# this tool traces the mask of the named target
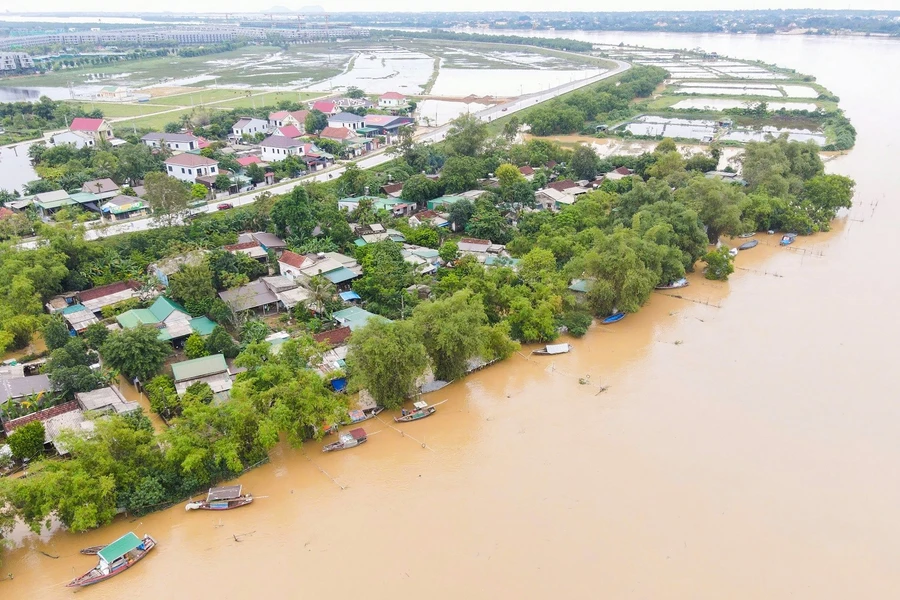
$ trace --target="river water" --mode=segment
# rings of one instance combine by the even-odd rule
[[[371,598],[664,598],[668,599],[895,598],[900,590],[900,479],[900,410],[892,390],[900,322],[893,309],[900,287],[893,265],[900,209],[895,199],[900,83],[891,75],[900,61],[898,42],[860,38],[832,38],[584,34],[582,38],[680,48],[701,47],[744,58],[760,58],[811,73],[838,95],[859,132],[856,150],[829,163],[828,170],[853,176],[858,182],[856,205],[827,232],[779,249],[775,236],[761,236],[758,248],[739,254],[736,273],[726,285],[693,277],[680,298],[656,294],[644,309],[614,326],[594,327],[570,354],[554,357],[515,357],[435,393],[431,401],[448,400],[431,419],[403,426],[405,436],[383,423],[368,421],[369,443],[357,449],[323,456],[317,443],[297,451],[276,447],[271,462],[239,479],[259,500],[249,507],[221,514],[185,513],[182,506],[80,535],[15,536],[18,547],[5,555],[0,597],[40,599],[63,597],[63,583],[93,565],[77,548],[107,542],[129,530],[155,535],[160,547],[136,568],[85,592],[89,598],[293,598],[359,593]]]

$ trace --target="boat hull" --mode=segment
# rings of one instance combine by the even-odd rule
[[[601,324],[611,324],[620,321],[625,318],[625,313],[616,313],[618,314],[611,315],[601,320]]]
[[[420,420],[428,417],[432,415],[436,412],[436,408],[432,407],[427,408],[404,416],[398,417],[394,417],[395,422],[410,422]]]
[[[74,588],[87,587],[107,580],[125,571],[147,556],[157,545],[155,539],[146,534],[143,539],[145,549],[141,551],[131,560],[105,574],[101,572],[97,566],[80,577],[69,583],[66,587]]]
[[[215,511],[228,510],[239,508],[248,505],[253,502],[253,497],[248,494],[232,501],[224,502],[211,502],[202,501],[194,504],[198,504],[198,506],[191,507],[192,509],[203,510],[211,510]]]
[[[654,289],[661,290],[678,289],[689,286],[689,281],[683,278],[677,281],[667,284],[658,286]]]
[[[353,448],[358,446],[366,442],[367,438],[362,439],[358,440],[353,444],[343,444],[339,442],[335,442],[327,445],[323,448],[323,452],[330,452],[343,450]]]

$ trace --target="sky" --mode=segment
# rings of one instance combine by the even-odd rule
[[[720,0],[632,0],[627,3],[627,11],[748,9],[801,8],[870,10],[900,10],[900,0],[789,0],[737,0],[726,3]],[[402,11],[423,12],[431,10],[480,11],[486,9],[483,0],[457,0],[451,4],[443,3],[424,3],[419,0],[396,0],[377,2],[369,0],[343,0],[338,3],[324,4],[334,14],[357,11]],[[195,0],[187,4],[182,0],[153,0],[152,11],[208,12],[248,11],[247,1],[242,0]],[[41,12],[60,11],[120,11],[127,8],[122,3],[109,0],[80,0],[74,3],[70,0],[35,0],[29,8]],[[600,3],[587,0],[570,0],[552,5],[554,9],[565,11],[621,11],[623,5],[619,3]],[[496,0],[490,4],[492,10],[539,11],[548,11],[548,4],[542,0]],[[274,6],[283,6],[294,11],[315,2],[291,2],[275,0],[264,0],[257,5],[262,11]],[[5,4],[13,0],[3,0],[0,5]]]

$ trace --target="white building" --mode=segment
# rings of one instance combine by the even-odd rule
[[[199,138],[191,134],[171,133],[162,133],[154,132],[146,135],[141,138],[142,142],[146,145],[152,148],[158,148],[164,145],[171,150],[186,152],[199,149]]]
[[[218,166],[218,162],[214,160],[200,155],[190,154],[181,154],[165,160],[166,172],[170,176],[193,184],[198,176],[206,176],[210,175],[215,176],[219,174]]]
[[[254,135],[258,133],[265,133],[268,129],[268,125],[267,121],[261,119],[249,117],[241,118],[241,119],[233,125],[232,130],[233,135],[237,138],[241,138],[244,136]]]
[[[267,138],[260,144],[261,148],[261,157],[263,161],[269,163],[283,160],[289,156],[303,156],[304,143],[286,136],[274,135]]]
[[[354,131],[361,129],[364,125],[364,117],[352,113],[342,112],[329,117],[328,118],[328,127],[337,128],[345,128]]]
[[[94,146],[95,144],[94,138],[90,135],[81,131],[68,131],[54,135],[50,139],[51,144],[55,146],[68,144],[73,146],[77,149]]]
[[[406,97],[402,94],[395,92],[387,92],[379,97],[379,106],[385,108],[394,108],[404,106],[407,104]]]

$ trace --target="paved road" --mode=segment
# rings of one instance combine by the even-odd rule
[[[522,111],[539,103],[592,84],[625,71],[632,66],[628,63],[616,60],[616,68],[583,80],[566,83],[548,90],[525,95],[505,103],[492,106],[473,114],[480,119],[488,122]],[[217,205],[224,201],[233,206],[242,206],[255,202],[264,191],[275,195],[288,193],[295,187],[309,181],[326,181],[340,176],[346,168],[344,165],[336,165],[328,169],[288,182],[235,195],[209,203],[204,207],[193,209],[193,214],[217,212]],[[91,240],[118,234],[149,229],[160,226],[154,218],[146,218],[125,223],[99,227],[94,223],[89,223],[85,238]],[[355,162],[361,168],[371,168],[391,160],[395,157],[385,149],[369,155]],[[444,139],[450,128],[449,124],[423,132],[415,137],[421,142],[435,142]]]

